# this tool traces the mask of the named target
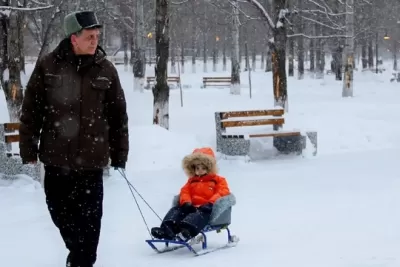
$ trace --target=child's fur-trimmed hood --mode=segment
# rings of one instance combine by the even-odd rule
[[[218,171],[216,162],[215,155],[212,149],[208,147],[204,147],[206,148],[199,148],[194,150],[192,154],[185,156],[182,161],[182,167],[184,171],[189,178],[195,176],[195,173],[194,166],[200,164],[206,166],[207,170],[207,174],[217,174]]]

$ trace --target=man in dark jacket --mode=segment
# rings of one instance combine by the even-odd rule
[[[128,130],[128,121],[125,98],[116,69],[106,58],[105,52],[98,45],[101,26],[93,12],[86,11],[71,13],[65,17],[64,26],[67,37],[58,46],[55,50],[38,61],[31,76],[26,89],[22,107],[20,134],[20,155],[25,164],[35,163],[39,158],[45,167],[44,188],[48,207],[52,220],[58,228],[68,250],[67,266],[76,267],[92,267],[96,260],[101,224],[103,200],[103,168],[107,166],[111,158],[111,166],[115,168],[125,168],[129,149]]]

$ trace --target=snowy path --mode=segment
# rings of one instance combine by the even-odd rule
[[[397,151],[385,150],[378,153],[360,153],[326,156],[310,160],[304,159],[273,160],[249,163],[224,161],[220,163],[221,173],[229,179],[230,185],[238,200],[233,215],[232,231],[241,238],[238,247],[195,258],[185,250],[156,256],[144,241],[148,235],[125,181],[116,174],[105,182],[105,210],[97,267],[153,266],[160,264],[189,263],[193,266],[219,266],[223,265],[240,266],[308,267],[313,266],[383,266],[390,267],[399,265],[398,250],[400,246],[400,217],[393,212],[399,209],[400,197],[400,181],[397,177],[397,166],[392,162],[397,155]],[[7,267],[28,266],[32,267],[63,266],[66,253],[60,238],[47,213],[42,190],[31,190],[30,185],[20,188],[0,188],[2,199],[0,203],[0,262],[7,263]],[[139,191],[162,216],[171,204],[172,192],[176,191],[185,180],[180,170],[149,172],[131,172],[130,179]],[[225,241],[225,234],[212,234],[210,238],[210,245]],[[158,219],[142,205],[150,225],[158,224]],[[367,165],[370,171],[361,175],[359,170],[363,170]]]

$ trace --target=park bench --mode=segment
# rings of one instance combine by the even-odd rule
[[[392,79],[391,77],[390,82],[394,82],[395,81],[400,82],[400,72],[395,72],[393,73],[392,74]]]
[[[203,77],[203,84],[202,88],[206,88],[208,86],[217,86],[230,87],[231,83],[231,77]]]
[[[4,123],[0,125],[0,175],[5,175],[6,177],[10,177],[21,174],[25,174],[42,183],[44,178],[44,170],[42,164],[38,161],[37,165],[23,165],[19,153],[19,147],[14,147],[13,149],[13,144],[18,146],[20,139],[19,132],[18,134],[20,123]],[[110,175],[109,168],[110,170],[110,166],[107,166],[104,170],[106,176]]]
[[[247,156],[250,150],[250,138],[273,138],[273,145],[280,153],[287,154],[294,153],[299,155],[306,147],[308,137],[314,147],[314,156],[317,152],[317,132],[305,132],[305,135],[300,131],[287,131],[281,130],[285,121],[283,117],[284,113],[284,109],[272,109],[270,110],[255,110],[241,111],[219,112],[215,113],[217,151],[230,156]],[[227,133],[227,128],[234,128],[239,129],[237,133]],[[249,127],[259,128],[258,130],[250,134]],[[272,125],[274,129],[265,130],[265,125]]]
[[[43,175],[43,170],[41,165],[39,162],[35,165],[23,165],[21,159],[19,155],[19,149],[13,149],[13,144],[19,143],[20,137],[18,132],[20,124],[18,123],[4,123],[0,125],[0,175],[2,175],[6,178],[13,179],[16,175],[23,174],[27,175],[31,177],[35,180],[42,182],[43,180],[42,173]]]
[[[178,86],[181,82],[180,77],[172,76],[167,78],[167,82],[168,84],[173,83],[177,84]],[[148,89],[150,89],[152,84],[154,84],[156,79],[157,78],[153,76],[149,76],[145,78],[147,79],[146,80],[147,84],[145,88]]]

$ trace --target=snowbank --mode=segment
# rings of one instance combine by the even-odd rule
[[[21,189],[27,192],[31,192],[41,188],[41,184],[38,182],[34,180],[29,176],[23,174],[17,175],[12,179],[4,179],[0,173],[0,191],[2,187],[5,188],[5,187],[10,188],[17,189]]]

